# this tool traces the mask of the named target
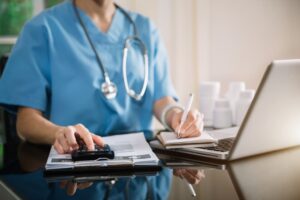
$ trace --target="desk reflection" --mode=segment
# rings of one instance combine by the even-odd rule
[[[258,199],[273,200],[278,200],[287,199],[291,200],[296,199],[300,199],[300,192],[299,188],[300,182],[300,148],[289,149],[255,157],[231,163],[228,170],[233,183],[240,199],[247,199],[254,200]]]
[[[197,194],[197,199],[202,200],[221,200],[228,199],[232,200],[237,199],[255,200],[259,199],[270,200],[281,200],[285,199],[290,200],[296,200],[300,199],[300,192],[299,188],[300,182],[300,147],[297,147],[257,156],[226,163],[220,163],[205,159],[200,159],[188,162],[183,163],[196,171],[203,170],[206,179],[201,179],[201,183],[194,187]],[[195,199],[190,196],[181,179],[175,179],[173,181],[173,186],[171,190],[169,199]],[[180,159],[172,157],[172,165],[174,161]]]
[[[154,174],[144,173],[144,177],[140,171],[138,175],[130,173],[128,175],[118,176],[110,176],[108,173],[107,177],[103,176],[99,177],[100,176],[92,177],[94,176],[84,177],[67,175],[67,176],[48,179],[44,177],[43,171],[49,152],[49,146],[34,145],[26,142],[21,142],[18,146],[15,158],[9,156],[10,162],[12,164],[5,167],[1,174],[0,179],[2,181],[22,199],[87,199],[166,199],[168,198],[172,180],[172,169],[165,168],[161,171]],[[178,175],[179,174],[191,182],[198,183],[199,179],[197,171],[193,170],[176,169],[173,174]],[[12,169],[11,165],[15,166]]]
[[[6,147],[4,158],[4,167],[0,172],[0,181],[13,191],[19,198],[24,199],[36,200],[45,199],[171,199],[186,199],[204,199],[208,200],[229,199],[264,199],[268,200],[287,199],[300,199],[300,191],[298,187],[300,183],[300,148],[295,148],[236,161],[225,164],[213,163],[201,159],[189,162],[173,157],[169,158],[158,156],[166,161],[166,167],[159,172],[151,173],[131,173],[120,175],[105,174],[100,176],[99,173],[95,176],[68,175],[53,177],[44,177],[43,171],[49,151],[49,147],[33,145],[26,143],[21,143],[12,154]],[[197,198],[192,198],[186,184],[182,179],[186,179],[189,183],[195,184],[194,188],[197,194]],[[2,192],[0,183],[0,198],[2,198]],[[173,178],[174,175],[180,178]]]

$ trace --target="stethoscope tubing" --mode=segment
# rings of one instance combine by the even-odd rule
[[[128,36],[125,40],[123,51],[122,68],[124,85],[127,94],[131,97],[138,101],[140,101],[144,95],[146,91],[148,82],[149,67],[149,63],[147,50],[145,45],[142,40],[138,36],[138,34],[136,26],[134,22],[128,13],[122,8],[115,3],[116,8],[118,8],[128,19],[133,26],[134,30],[134,35]],[[137,94],[134,90],[129,87],[127,75],[127,63],[128,51],[130,47],[130,41],[136,41],[141,48],[142,53],[144,62],[144,78],[143,85],[141,91]],[[76,0],[73,0],[73,7],[77,18],[80,24],[84,31],[89,43],[91,46],[94,53],[95,53],[96,59],[104,78],[104,82],[101,87],[101,90],[107,99],[115,98],[117,92],[117,88],[115,84],[111,81],[105,69],[98,53],[93,42],[92,41],[86,27],[83,22],[76,6]]]

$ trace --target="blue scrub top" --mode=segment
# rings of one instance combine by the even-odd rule
[[[81,123],[87,127],[90,131],[103,136],[113,132],[151,130],[154,104],[156,100],[169,96],[177,98],[169,76],[168,61],[166,52],[157,30],[148,18],[133,12],[129,12],[138,29],[139,36],[147,47],[149,59],[149,81],[145,95],[141,101],[137,101],[129,97],[125,90],[122,75],[122,52],[125,38],[133,34],[133,26],[123,13],[117,9],[109,29],[106,33],[99,30],[87,14],[79,9],[80,14],[107,72],[110,78],[118,87],[118,93],[115,99],[107,100],[100,90],[101,85],[104,81],[101,71],[96,61],[95,55],[74,12],[71,1],[67,1],[43,12],[34,18],[25,25],[11,54],[0,81],[0,104],[11,111],[16,112],[18,106],[30,107],[42,111],[47,118],[54,123],[63,126]],[[140,91],[143,83],[144,71],[143,59],[139,49],[134,44],[129,52],[127,64],[128,85],[136,91]]]

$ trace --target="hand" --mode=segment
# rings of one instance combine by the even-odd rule
[[[74,150],[79,148],[79,146],[76,141],[75,134],[77,132],[84,141],[89,151],[90,150],[94,150],[94,143],[95,143],[101,147],[105,146],[104,145],[103,139],[101,137],[94,134],[90,132],[89,131],[86,127],[81,124],[78,124],[74,126],[61,127],[58,130],[55,134],[54,148],[55,148],[57,152],[61,154],[65,153],[69,153]]]
[[[204,123],[203,122],[203,114],[202,114],[197,110],[191,110],[188,114],[186,120],[181,127],[180,131],[179,128],[181,121],[181,116],[183,115],[183,111],[175,110],[177,111],[174,110],[171,115],[171,128],[176,131],[174,132],[178,132],[180,133],[180,137],[184,138],[189,137],[195,137],[201,135],[201,134],[203,130]]]
[[[203,170],[191,169],[174,169],[173,171],[173,175],[180,177],[182,180],[183,178],[185,179],[191,184],[199,184],[202,179],[205,178],[205,175]]]
[[[66,190],[67,195],[72,196],[76,193],[77,189],[85,189],[89,187],[94,183],[92,182],[76,183],[77,182],[67,181],[63,181],[60,183],[60,187],[63,189],[67,189]]]

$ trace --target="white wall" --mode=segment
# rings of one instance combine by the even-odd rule
[[[253,0],[249,1],[243,0],[213,0],[209,3],[211,8],[210,19],[210,79],[219,80],[226,83],[232,80],[244,80],[252,88],[256,88],[267,65],[274,59],[279,59],[300,58],[300,0]]]
[[[250,88],[256,88],[264,70],[269,63],[274,59],[300,58],[300,0],[294,0],[186,0],[119,0],[118,2],[129,9],[138,11],[150,17],[156,24],[161,31],[164,40],[168,50],[171,63],[172,76],[176,88],[180,96],[184,99],[189,91],[197,92],[200,80],[217,80],[222,82],[225,87],[229,81],[238,80],[244,80]]]

